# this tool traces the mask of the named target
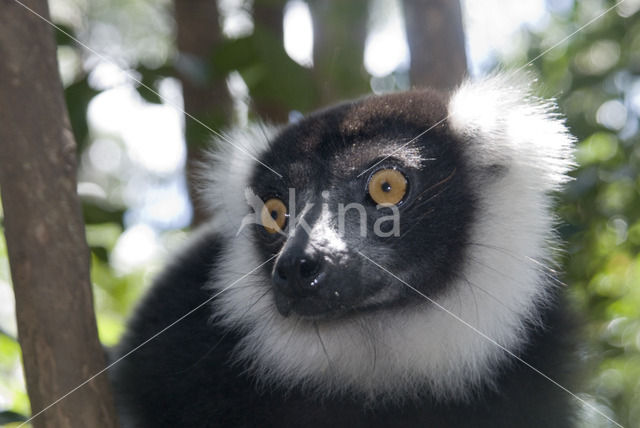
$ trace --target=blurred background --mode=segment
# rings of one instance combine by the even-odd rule
[[[128,313],[176,244],[185,238],[189,225],[202,221],[202,212],[191,204],[186,171],[214,130],[244,125],[258,117],[277,122],[292,121],[314,109],[341,99],[365,94],[404,90],[418,84],[412,73],[411,46],[420,46],[419,29],[404,23],[408,7],[399,0],[312,1],[292,0],[212,0],[206,2],[207,15],[184,0],[49,0],[53,21],[67,33],[57,32],[59,65],[80,161],[78,192],[82,198],[88,238],[92,253],[92,276],[100,338],[106,346],[116,344]],[[580,355],[588,367],[579,396],[628,428],[640,425],[640,117],[640,1],[571,0],[461,1],[468,74],[479,77],[498,69],[524,68],[537,77],[539,94],[557,99],[578,142],[576,178],[559,197],[560,234],[568,242],[557,254],[573,304],[582,315],[587,339]],[[0,239],[0,425],[30,412],[21,367],[4,234]],[[581,427],[614,426],[596,413],[583,409]],[[183,109],[198,119],[184,117]]]

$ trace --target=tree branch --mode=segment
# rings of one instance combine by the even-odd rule
[[[361,96],[370,92],[369,77],[363,64],[365,42],[367,35],[367,16],[368,0],[362,0],[313,0],[308,3],[312,12],[314,41],[313,54],[314,68],[321,104],[324,105],[349,98]]]
[[[177,46],[179,53],[176,65],[182,85],[185,111],[213,129],[218,130],[229,124],[232,113],[232,105],[230,95],[227,89],[225,79],[213,77],[209,69],[214,49],[223,42],[223,36],[219,23],[219,17],[216,0],[174,0],[175,16],[177,27]],[[197,191],[191,171],[201,160],[202,150],[212,138],[210,131],[187,116],[185,122],[187,146],[188,150],[187,165],[189,191],[193,209],[193,226],[202,223],[207,216],[197,197]]]
[[[459,84],[463,79],[467,71],[464,35],[460,5],[458,0],[403,0],[405,20],[408,40],[411,56],[410,80],[414,86],[450,89]]]

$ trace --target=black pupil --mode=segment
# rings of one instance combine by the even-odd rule
[[[391,191],[391,186],[387,181],[383,182],[381,186],[381,190],[386,193],[390,191]]]
[[[278,217],[278,211],[274,209],[275,210],[272,210],[270,214],[271,214],[272,219],[276,220]]]

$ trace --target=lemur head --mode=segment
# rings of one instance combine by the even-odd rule
[[[259,127],[228,135],[233,146],[223,141],[210,169],[205,194],[214,211],[215,224],[229,243],[223,266],[212,273],[214,286],[220,289],[242,278],[214,302],[219,323],[244,335],[235,353],[237,360],[247,363],[261,381],[289,387],[302,386],[326,394],[352,391],[370,397],[407,397],[426,391],[435,397],[463,398],[480,385],[490,384],[491,375],[500,365],[505,354],[485,336],[513,351],[526,343],[526,326],[533,323],[551,288],[543,267],[553,224],[549,194],[563,183],[571,163],[571,137],[554,113],[552,104],[530,97],[528,89],[512,77],[497,76],[475,83],[466,83],[450,95],[428,90],[369,97],[322,110],[282,129]],[[267,261],[261,268],[244,278],[243,274]]]

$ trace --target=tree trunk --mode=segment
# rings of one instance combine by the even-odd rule
[[[70,127],[56,60],[56,48],[51,27],[14,1],[0,1],[0,81],[0,184],[5,215],[5,232],[15,293],[18,330],[28,391],[34,416],[105,367],[105,356],[98,339],[89,272],[89,251],[85,238],[81,209],[76,190],[76,147]],[[98,376],[78,391],[69,395],[36,417],[32,423],[36,427],[117,427],[116,416],[106,376]],[[46,0],[21,0],[37,13],[48,19],[49,15]]]
[[[410,77],[412,85],[422,87],[430,87],[442,89],[451,89],[462,81],[467,71],[464,35],[460,5],[457,0],[403,0],[407,37],[411,55]]]
[[[365,0],[313,0],[308,3],[312,12],[314,43],[313,52],[314,70],[321,104],[323,105],[362,95],[370,92],[369,76],[364,67],[364,50],[367,34],[367,6],[369,2]]]
[[[232,116],[232,103],[224,78],[214,78],[209,69],[214,49],[224,40],[219,21],[219,16],[215,0],[174,0],[177,29],[177,45],[179,53],[176,64],[182,84],[185,111],[213,129],[218,130],[229,124]],[[201,159],[202,150],[211,139],[211,132],[191,118],[185,117],[186,138],[188,151],[187,160],[188,184],[193,210],[193,224],[197,225],[206,219],[206,214],[196,194],[192,173],[194,167]]]
[[[253,9],[254,22],[256,27],[261,27],[276,38],[281,43],[276,47],[284,52],[284,33],[283,29],[284,9],[287,0],[259,0],[254,2]],[[266,98],[253,94],[253,107],[258,117],[269,122],[280,124],[284,124],[288,123],[289,108],[282,103],[278,102],[271,98]],[[286,77],[283,75],[283,84],[286,84]]]

